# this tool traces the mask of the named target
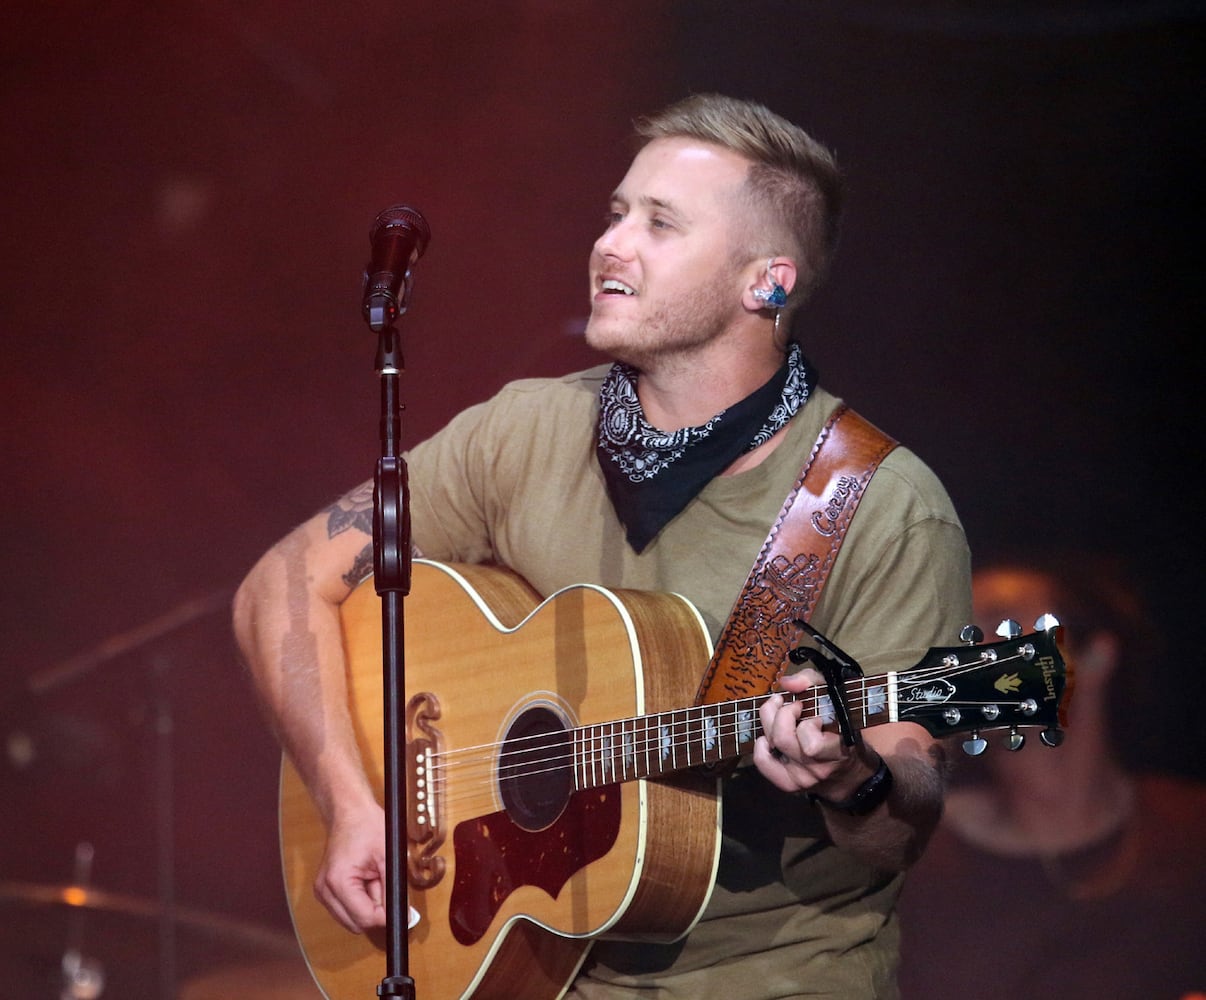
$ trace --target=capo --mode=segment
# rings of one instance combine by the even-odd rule
[[[821,672],[826,682],[843,742],[848,747],[862,747],[861,730],[854,726],[846,701],[845,681],[859,679],[865,676],[859,663],[807,622],[802,620],[795,620],[796,624],[819,646],[820,650],[800,645],[789,652],[789,659],[796,665],[812,664]]]

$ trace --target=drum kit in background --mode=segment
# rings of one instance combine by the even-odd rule
[[[25,674],[19,680],[18,699],[0,693],[0,1000],[322,1000],[286,920],[272,915],[285,910],[275,851],[274,746],[256,741],[258,717],[236,657],[213,653],[215,628],[225,630],[229,591],[185,603],[153,621],[41,673]],[[280,892],[281,911],[269,907],[272,892]],[[71,876],[63,881],[39,877],[49,871]],[[202,635],[194,625],[203,618],[213,618]],[[185,899],[204,898],[206,906],[184,906]],[[71,867],[56,860],[75,849]],[[170,633],[174,652],[165,655],[163,641]],[[180,654],[191,640],[201,654]]]

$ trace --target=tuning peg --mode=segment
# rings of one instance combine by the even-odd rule
[[[1038,631],[1047,631],[1059,627],[1061,624],[1057,617],[1049,613],[1045,613],[1037,618],[1035,622],[1035,629]]]
[[[1007,750],[1014,752],[1021,750],[1025,743],[1025,736],[1015,728],[1011,728],[1010,732],[1005,736],[1004,745]]]
[[[1064,741],[1066,734],[1061,730],[1053,727],[1040,731],[1040,741],[1046,746],[1054,748],[1060,746]]]
[[[964,643],[970,645],[975,645],[981,642],[984,637],[982,630],[977,626],[973,624],[966,624],[961,629],[959,633],[959,639]]]
[[[969,756],[978,756],[984,753],[987,748],[987,741],[980,736],[978,731],[973,730],[969,738],[961,744],[963,752]]]
[[[996,635],[1004,639],[1009,640],[1015,639],[1019,637],[1023,634],[1023,630],[1020,624],[1016,621],[1012,619],[1004,619],[998,625],[995,631]]]

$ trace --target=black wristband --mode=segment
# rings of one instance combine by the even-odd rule
[[[849,798],[835,802],[813,793],[807,793],[810,801],[821,804],[830,809],[855,816],[861,816],[870,813],[887,798],[893,788],[893,776],[885,760],[881,757],[879,767]]]

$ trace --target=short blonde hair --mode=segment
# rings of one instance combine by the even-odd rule
[[[844,185],[834,155],[805,131],[758,103],[712,94],[693,95],[657,113],[637,119],[633,127],[640,146],[659,138],[685,137],[717,145],[740,154],[752,162],[745,186],[750,206],[749,232],[740,251],[750,257],[786,253],[796,260],[799,279],[792,296],[793,308],[809,296],[825,278],[838,240]]]

